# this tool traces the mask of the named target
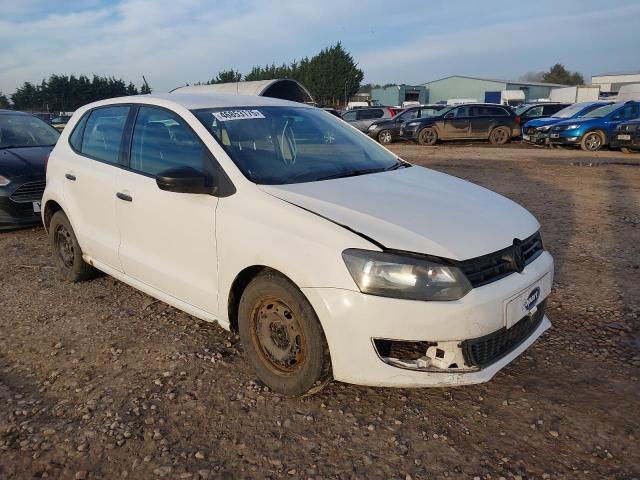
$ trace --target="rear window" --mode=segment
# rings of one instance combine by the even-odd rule
[[[125,124],[129,111],[130,107],[126,106],[116,106],[95,109],[90,113],[85,125],[81,148],[80,151],[85,155],[98,160],[113,164],[117,164],[120,147]]]

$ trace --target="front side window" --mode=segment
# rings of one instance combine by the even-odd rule
[[[58,131],[37,117],[29,115],[15,114],[0,114],[0,149],[5,148],[31,147],[40,146],[52,146],[56,143],[59,136]]]
[[[583,114],[583,118],[601,118],[606,116],[616,111],[621,108],[625,104],[619,103],[615,103],[609,105],[598,108],[584,115]]]
[[[458,107],[454,112],[455,118],[461,118],[470,117],[471,115],[471,111],[472,107]]]
[[[348,111],[350,112],[346,112],[342,117],[345,121],[355,121],[357,116],[357,111]]]
[[[357,132],[340,120],[311,108],[270,106],[262,107],[246,107],[195,110],[194,114],[212,134],[247,178],[258,184],[288,184],[322,180],[377,172],[406,165],[399,162],[396,156],[380,145]]]
[[[130,107],[126,106],[114,106],[94,109],[89,115],[84,130],[81,149],[82,154],[112,164],[117,164],[118,160],[121,142],[127,117],[129,113]]]
[[[543,106],[536,106],[527,111],[527,116],[530,117],[537,117],[542,116],[543,112]]]
[[[190,167],[200,171],[204,171],[204,162],[207,157],[204,148],[198,138],[183,119],[176,114],[163,109],[142,106],[139,110],[133,134],[130,159],[130,169],[150,175],[155,175],[168,169],[176,167]]]

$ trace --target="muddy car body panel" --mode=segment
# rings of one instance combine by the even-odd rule
[[[59,208],[65,212],[77,236],[85,261],[138,289],[204,320],[219,322],[225,328],[238,329],[238,298],[256,273],[268,268],[285,276],[300,290],[315,312],[327,342],[334,379],[348,382],[399,387],[457,385],[486,381],[528,347],[551,325],[543,310],[553,282],[553,258],[543,247],[536,218],[514,202],[473,184],[402,161],[365,135],[315,108],[271,98],[202,94],[167,94],[106,100],[79,109],[63,132],[49,162],[43,212],[45,227]],[[155,174],[157,158],[166,159],[170,153],[184,163],[204,162],[207,193],[168,191],[159,187],[165,171]],[[428,343],[418,359],[407,359],[380,345],[410,341]],[[97,134],[112,138],[117,151],[86,150]],[[145,158],[144,129],[152,140]],[[502,346],[487,353],[485,346],[497,342]],[[199,156],[184,156],[185,149],[193,149]],[[166,127],[174,134],[178,124],[181,135],[166,135]],[[334,151],[343,151],[342,160],[335,161]],[[171,142],[180,142],[175,154]]]

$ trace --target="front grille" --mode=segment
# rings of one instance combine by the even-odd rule
[[[515,241],[513,245],[499,251],[486,255],[472,259],[460,262],[459,266],[474,288],[496,281],[515,272],[521,272],[523,268],[534,260],[542,253],[543,249],[541,234],[537,232],[520,243]]]
[[[509,329],[505,327],[495,332],[479,338],[466,340],[461,343],[461,346],[465,363],[469,366],[476,366],[482,368],[498,360],[512,351],[528,338],[539,325],[543,319],[546,299],[537,306],[537,311],[532,315],[528,315],[524,317]]]
[[[10,196],[11,200],[15,202],[22,203],[28,203],[36,201],[41,201],[46,185],[46,181],[37,181],[35,182],[29,182],[22,185],[15,190]]]

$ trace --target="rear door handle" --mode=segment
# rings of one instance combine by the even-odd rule
[[[116,195],[117,198],[124,201],[131,202],[132,202],[132,197],[129,195],[121,192],[117,192]]]
[[[76,176],[72,174],[68,173],[66,175],[65,173],[65,178],[72,181],[76,181]]]

